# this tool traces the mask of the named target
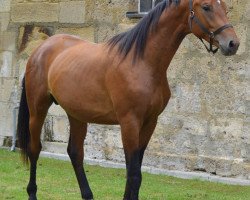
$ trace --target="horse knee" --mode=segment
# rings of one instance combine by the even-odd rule
[[[71,148],[69,148],[68,147],[67,152],[72,162],[74,163],[80,160],[80,156],[81,156],[79,152],[78,151]]]
[[[72,149],[68,147],[67,152],[71,160],[76,160],[78,156],[77,152],[72,150]]]

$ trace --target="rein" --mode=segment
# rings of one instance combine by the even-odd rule
[[[195,15],[195,13],[193,9],[193,1],[191,0],[189,2],[190,13],[189,22],[190,29],[192,33],[192,25],[193,21],[199,26],[201,30],[209,36],[209,40],[210,46],[208,47],[204,42],[202,38],[199,38],[204,45],[206,49],[210,54],[211,51],[214,55],[218,50],[220,48],[213,48],[213,44],[215,36],[219,34],[224,30],[228,28],[232,28],[233,26],[230,24],[226,24],[223,26],[219,28],[215,31],[213,32],[208,30],[202,23]]]

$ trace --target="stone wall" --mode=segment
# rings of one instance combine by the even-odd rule
[[[226,177],[238,177],[244,179],[250,179],[250,86],[250,2],[246,0],[239,1],[235,0],[227,0],[229,8],[229,16],[241,40],[241,46],[236,56],[226,58],[218,54],[214,56],[208,54],[198,40],[191,35],[186,38],[178,51],[167,73],[172,93],[172,97],[169,104],[160,118],[154,135],[146,152],[144,165],[173,170],[192,171],[204,171]],[[76,35],[93,42],[100,42],[105,41],[117,33],[133,26],[138,21],[126,19],[125,12],[136,10],[136,0],[130,0],[40,0],[0,0],[0,134],[0,146],[12,136],[13,128],[12,112],[18,101],[20,90],[20,84],[27,60],[33,50],[49,36],[59,33],[67,33]],[[91,158],[111,160],[118,162],[124,162],[123,151],[120,136],[120,130],[118,126],[91,125],[88,130],[88,135],[85,143],[86,157]],[[52,106],[46,119],[42,137],[44,150],[60,153],[65,153],[68,139],[68,122],[64,112],[59,106]]]

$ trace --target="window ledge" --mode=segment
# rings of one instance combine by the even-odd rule
[[[133,12],[127,12],[126,15],[127,18],[132,19],[140,18],[144,17],[147,13],[143,13]]]

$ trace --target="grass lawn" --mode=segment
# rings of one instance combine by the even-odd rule
[[[140,200],[250,200],[250,186],[233,186],[196,180],[186,180],[160,175],[152,175],[147,173],[143,173],[143,181],[140,193]],[[38,200],[81,200],[80,193],[74,172],[70,162],[44,158],[40,158],[38,164],[37,178],[38,190]],[[17,200],[27,200],[26,187],[29,177],[29,171],[26,166],[25,168],[20,159],[19,153],[15,153],[0,149],[0,200],[10,199]],[[125,170],[117,169],[109,169],[96,166],[86,166],[86,171],[90,185],[94,194],[95,200],[121,200],[123,195],[125,184]]]

